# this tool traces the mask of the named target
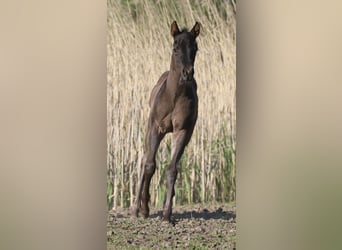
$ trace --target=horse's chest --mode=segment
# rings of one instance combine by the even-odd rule
[[[176,92],[176,95],[163,95],[159,96],[159,100],[154,106],[156,112],[155,113],[157,120],[157,124],[160,132],[165,133],[170,132],[181,129],[186,129],[193,126],[196,121],[197,115],[197,96],[196,91],[192,88],[184,88],[182,91]]]
[[[187,124],[183,124],[186,123],[193,122],[194,118],[197,117],[197,98],[190,98],[182,97],[178,99],[172,112],[172,116],[171,118],[173,125],[173,126],[180,127]]]

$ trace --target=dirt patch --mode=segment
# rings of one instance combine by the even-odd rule
[[[219,205],[200,205],[176,207],[173,209],[172,224],[161,221],[162,209],[151,209],[150,218],[146,219],[140,218],[132,218],[129,209],[121,209],[114,211],[110,211],[108,215],[107,236],[108,240],[107,249],[172,249],[176,248],[183,249],[235,249],[236,241],[236,209],[234,205],[224,204]]]

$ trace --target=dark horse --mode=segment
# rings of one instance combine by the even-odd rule
[[[152,90],[149,103],[150,109],[147,131],[145,142],[145,152],[142,163],[142,173],[137,192],[136,205],[133,212],[136,217],[140,212],[146,219],[149,215],[149,208],[148,203],[150,198],[149,189],[151,179],[155,171],[156,165],[155,159],[157,150],[161,141],[164,137],[166,133],[172,132],[172,140],[171,161],[166,171],[167,179],[167,193],[163,211],[163,220],[170,221],[172,210],[172,199],[175,194],[174,187],[177,175],[177,164],[183,154],[185,147],[189,142],[197,119],[198,107],[197,85],[194,76],[194,65],[197,48],[196,38],[200,32],[200,25],[197,21],[190,32],[186,29],[180,31],[175,20],[171,25],[171,34],[174,39],[170,70],[163,73],[157,83]]]

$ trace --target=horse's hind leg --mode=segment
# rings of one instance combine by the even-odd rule
[[[191,137],[192,129],[190,130],[181,130],[173,132],[172,141],[171,163],[166,171],[167,183],[167,193],[165,203],[164,202],[163,219],[165,221],[170,221],[172,210],[172,199],[175,194],[174,187],[177,176],[177,164],[181,157],[184,151],[185,147],[188,143]]]
[[[165,134],[160,133],[155,126],[149,126],[148,129],[146,138],[145,143],[145,152],[144,157],[142,163],[142,173],[137,193],[136,206],[133,215],[138,216],[139,211],[146,219],[149,215],[149,210],[148,203],[150,198],[149,189],[151,179],[155,171],[156,165],[155,158],[158,147]]]

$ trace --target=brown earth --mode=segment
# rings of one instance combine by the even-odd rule
[[[107,249],[172,249],[176,248],[181,249],[236,249],[236,210],[235,205],[227,204],[221,204],[219,205],[206,205],[178,206],[173,209],[172,223],[162,222],[160,218],[162,213],[162,209],[155,209],[151,208],[151,214],[148,219],[138,218],[132,218],[129,209],[118,209],[114,211],[110,211],[108,215],[107,234]]]

